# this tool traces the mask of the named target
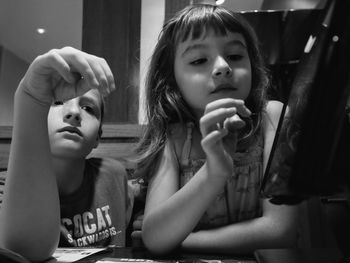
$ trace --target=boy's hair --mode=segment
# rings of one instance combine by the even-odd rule
[[[101,107],[100,112],[100,125],[98,133],[99,138],[101,138],[103,131],[102,127],[103,125],[105,112],[106,102],[104,97],[100,94]]]
[[[255,134],[261,123],[261,115],[266,103],[266,88],[269,84],[269,78],[262,59],[258,46],[258,41],[255,32],[249,24],[241,15],[228,10],[222,7],[205,4],[197,4],[186,7],[165,23],[152,56],[146,80],[146,111],[148,123],[144,135],[139,144],[136,150],[138,157],[139,167],[144,167],[151,163],[158,154],[164,148],[171,123],[184,123],[189,121],[196,122],[191,110],[183,98],[177,85],[174,74],[174,64],[176,48],[178,44],[188,39],[198,39],[204,36],[209,30],[213,30],[218,35],[227,35],[228,31],[242,34],[246,42],[252,69],[252,86],[250,94],[245,102],[248,108],[254,113],[252,116],[252,130],[251,135]]]

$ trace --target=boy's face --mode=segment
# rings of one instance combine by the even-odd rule
[[[52,155],[56,157],[73,158],[85,158],[90,153],[93,148],[97,147],[99,140],[99,133],[101,121],[101,114],[102,100],[99,91],[95,89],[93,89],[80,96],[64,102],[55,101],[49,110],[48,119],[48,131]]]
[[[197,40],[189,39],[179,43],[176,50],[174,68],[176,81],[181,93],[186,101],[196,114],[201,116],[206,105],[212,101],[224,98],[232,98],[245,100],[250,93],[252,81],[252,73],[250,60],[244,37],[241,34],[228,32],[227,36],[216,35],[213,30],[210,30]]]

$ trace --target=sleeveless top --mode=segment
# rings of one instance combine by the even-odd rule
[[[263,134],[261,128],[252,142],[243,152],[236,152],[233,157],[234,167],[235,172],[228,180],[226,186],[223,190],[216,198],[202,217],[194,230],[214,228],[262,216],[262,206],[259,194],[260,187],[263,175]],[[192,136],[193,124],[187,124],[187,137],[184,144],[179,162],[180,172],[180,183],[181,187],[187,183],[201,167],[205,163],[205,159],[190,159],[190,155],[192,142]]]

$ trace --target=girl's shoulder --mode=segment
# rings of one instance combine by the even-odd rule
[[[169,126],[168,142],[174,147],[176,155],[181,156],[183,146],[188,137],[193,135],[192,134],[193,124],[191,123],[181,124],[183,123],[174,123]]]
[[[267,102],[265,109],[265,113],[263,116],[263,120],[264,126],[268,125],[277,126],[282,110],[283,106],[283,103],[279,101],[275,100],[271,100]]]
[[[178,123],[171,123],[173,124],[169,124],[169,132],[168,136],[172,138],[180,138],[184,136],[185,136],[186,128],[186,124]]]
[[[283,107],[283,103],[279,101],[275,100],[269,100],[266,105],[265,109],[267,114],[272,117],[277,117],[279,118],[281,112]]]

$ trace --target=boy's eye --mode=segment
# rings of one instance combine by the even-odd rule
[[[91,114],[94,114],[95,112],[94,108],[90,106],[86,105],[82,106],[81,108]]]
[[[63,101],[55,101],[54,100],[53,105],[58,106],[59,105],[63,105]]]
[[[100,117],[100,113],[98,109],[99,108],[93,107],[95,106],[84,105],[80,107],[89,114],[97,117],[98,118]]]
[[[207,60],[206,58],[199,58],[201,59],[197,59],[195,60],[190,62],[191,65],[198,65],[203,64],[208,61]]]

